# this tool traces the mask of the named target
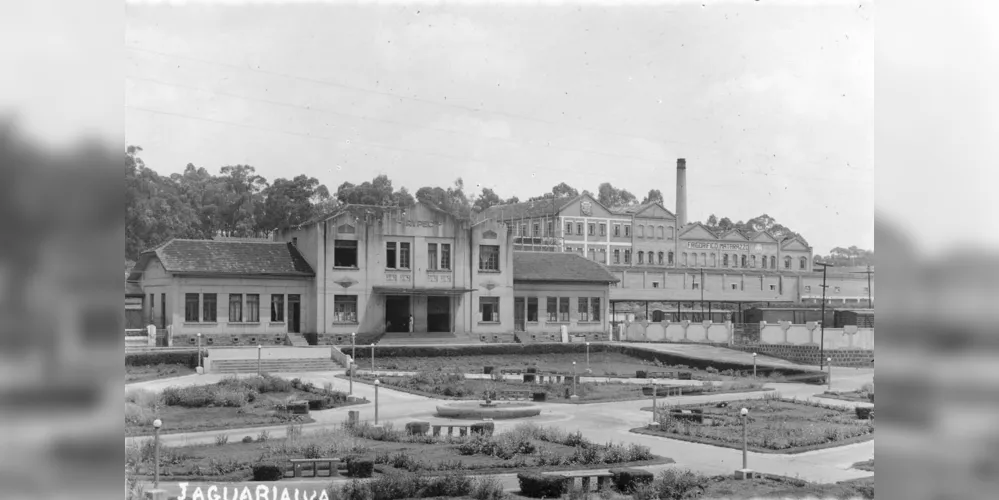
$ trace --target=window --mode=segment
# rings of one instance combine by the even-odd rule
[[[480,297],[479,305],[481,322],[497,323],[500,321],[499,316],[499,297]]]
[[[688,261],[687,257],[688,257],[686,252],[683,252],[681,255],[681,265],[686,267],[688,265]]]
[[[693,281],[692,282],[692,289],[694,290],[698,290],[700,287],[700,283],[695,280]]]
[[[631,264],[631,250],[627,248],[624,252],[624,263],[627,264]]]
[[[520,227],[520,236],[524,237],[525,236],[527,235],[527,226],[526,224],[522,224]]]
[[[154,319],[155,313],[155,294],[149,294],[149,299],[148,306],[149,316],[148,321],[150,325],[155,323]]]
[[[599,227],[600,227],[600,231],[599,235],[602,236],[606,236],[607,234],[607,224],[605,223],[601,223]]]
[[[585,297],[577,297],[577,307],[579,316],[578,318],[578,322],[589,322],[589,299]]]
[[[293,237],[292,240],[292,245],[296,247],[297,247],[297,243],[298,239],[297,237]]]
[[[643,264],[644,262],[644,253],[643,251],[639,251],[637,254],[637,264]]]
[[[537,323],[539,321],[538,316],[538,297],[527,297],[527,322]]]
[[[572,223],[566,223],[565,230],[565,234],[570,235],[572,234]]]
[[[752,255],[751,258],[751,267],[755,268],[757,266],[757,262],[756,255]]]
[[[568,297],[558,297],[559,307],[559,322],[569,322],[569,308],[570,306]]]
[[[613,254],[614,264],[620,264],[620,250],[618,249],[614,249]]]
[[[397,259],[396,246],[397,246],[396,242],[386,242],[386,258],[385,267],[388,269],[396,269],[397,265],[396,266]]]
[[[674,255],[673,251],[669,251],[667,255],[668,255],[668,265],[672,266],[674,263]]]
[[[438,270],[438,256],[437,252],[438,244],[436,243],[428,243],[428,270]]]
[[[228,322],[235,323],[242,322],[243,315],[242,308],[242,294],[229,294],[229,315]]]
[[[691,255],[692,261],[691,265],[696,267],[698,263],[698,257],[696,253],[692,253]]]
[[[840,293],[840,287],[835,287],[834,289],[834,293]]]
[[[357,240],[335,240],[334,245],[334,267],[358,268],[358,261]]]
[[[595,235],[596,225],[595,223],[589,223],[588,226],[588,233],[586,233],[590,236],[594,236]]]
[[[447,243],[441,243],[440,248],[441,252],[440,269],[447,270],[451,270],[451,244]]]
[[[409,242],[401,242],[399,252],[399,268],[406,269],[410,269],[410,260],[411,250]]]
[[[549,237],[554,236],[554,223],[549,221],[548,223],[547,221],[547,234]]]
[[[702,266],[707,266],[707,257],[705,253],[701,253],[701,257],[700,261]]]
[[[734,290],[738,290],[738,284],[734,283],[731,284],[731,289]]]
[[[601,299],[598,297],[591,297],[591,306],[590,310],[591,320],[595,322],[601,321]]]
[[[869,287],[864,287],[863,291],[864,293],[868,293],[870,291]]]
[[[769,287],[771,291],[776,291],[776,284],[770,284]]]
[[[763,269],[767,269],[767,263],[768,259],[767,256],[763,256],[762,259],[761,264],[762,262],[762,267]]]
[[[724,267],[728,267],[729,265],[729,255],[727,254],[723,254],[723,265]]]
[[[801,270],[805,270],[807,267],[807,260],[805,257],[801,257],[799,262],[799,266]]]
[[[732,267],[736,269],[739,265],[739,259],[738,255],[734,254],[733,253],[731,257],[732,261]]]
[[[479,271],[499,271],[499,245],[480,245],[479,260]]]
[[[334,295],[334,302],[333,323],[358,323],[357,312],[358,307],[356,295]]]
[[[810,285],[806,285],[804,288],[806,292],[811,292],[811,287]]]
[[[674,228],[671,226],[667,228],[667,230],[668,238],[672,239],[673,238],[673,234]]]
[[[659,288],[660,286],[660,282],[656,281],[655,281],[653,282],[652,283],[652,288]]]
[[[770,259],[770,267],[773,269],[777,269],[776,256],[771,256]]]
[[[659,265],[663,265],[664,263],[664,253],[662,252],[658,252],[658,263]]]
[[[217,294],[213,293],[207,293],[202,295],[202,321],[208,323],[213,323],[217,322]]]
[[[533,223],[533,237],[537,238],[541,236],[540,233],[540,223],[535,222],[537,223]]]
[[[257,323],[261,320],[259,318],[260,306],[260,298],[259,294],[247,294],[246,299],[246,308],[247,322],[253,323]]]
[[[787,256],[789,257],[785,257],[784,261],[784,268],[786,269],[790,269],[791,267],[792,260],[791,257]]]
[[[663,239],[664,237],[664,226],[658,226],[656,235],[658,239]]]
[[[547,308],[548,322],[558,322],[557,313],[557,297],[547,297]]]
[[[613,231],[613,236],[618,237],[620,237],[621,226],[615,223]]]
[[[716,254],[712,254],[710,255],[711,259],[711,267],[717,267],[717,256]]]
[[[199,294],[195,293],[185,293],[185,322],[199,322]]]
[[[581,222],[576,224],[576,234],[581,235],[583,235],[583,222],[582,224]]]
[[[284,302],[284,294],[271,294],[271,310],[270,321],[275,322],[284,322],[285,309]]]
[[[747,257],[746,255],[742,255],[741,258],[741,263],[743,268],[747,267]]]
[[[595,250],[594,248],[590,248],[588,251],[590,261],[591,260],[596,260]]]
[[[644,237],[644,225],[638,225],[637,228],[636,236],[640,238]]]
[[[630,237],[631,233],[631,226],[629,225],[624,225],[624,236],[626,237]]]

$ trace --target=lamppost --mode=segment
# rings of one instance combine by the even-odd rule
[[[352,332],[351,334],[352,348],[352,360],[357,358],[356,357],[356,348],[355,344],[356,336],[356,332]]]
[[[825,360],[827,361],[828,369],[828,390],[831,391],[832,389],[832,374],[831,357],[829,357]]]
[[[826,272],[828,267],[832,267],[832,264],[820,263],[815,264],[822,266],[823,273],[822,296],[820,331],[820,371],[822,368],[822,362],[824,359],[824,336],[826,295],[826,287],[827,289],[826,280],[827,274]]]
[[[154,483],[154,489],[159,489],[160,463],[160,453],[159,432],[163,422],[159,419],[155,419],[153,422],[154,432],[154,458],[155,462]]]
[[[657,413],[657,392],[656,379],[651,379],[652,389],[652,396],[653,406],[652,410],[653,416],[653,422],[658,424]]]
[[[379,398],[378,397],[380,382],[377,378],[374,382],[375,391],[374,412],[374,417],[375,425],[378,425],[378,402]]]
[[[262,345],[258,344],[257,349],[258,347],[258,355],[257,372],[258,377],[261,373],[261,363]]]
[[[758,353],[754,352],[752,353],[753,357],[753,375],[754,379],[757,378],[757,354]]]
[[[371,370],[374,371],[375,367],[375,363],[374,358],[375,360],[374,343],[370,344],[371,354]]]
[[[748,409],[743,407],[740,411],[740,415],[742,420],[743,436],[743,467],[742,467],[744,471],[748,469],[747,461],[748,439],[747,427],[748,415]]]
[[[578,399],[578,396],[576,394],[576,380],[577,376],[576,365],[576,361],[573,361],[572,364],[573,369],[572,382],[572,395],[570,399]]]
[[[201,342],[202,336],[200,332],[196,334],[197,338],[198,350],[198,363],[199,373],[203,373],[202,354]]]
[[[585,342],[586,348],[586,358],[587,370],[590,370],[590,357],[589,352],[590,342]]]

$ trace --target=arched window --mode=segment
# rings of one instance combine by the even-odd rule
[[[801,257],[800,260],[800,268],[801,270],[805,270],[807,267],[807,260],[805,257]]]
[[[752,268],[756,268],[757,266],[757,260],[756,255],[752,255],[751,258],[751,266]]]
[[[691,265],[696,267],[698,263],[698,257],[697,253],[692,253],[691,256],[692,260]]]
[[[644,263],[643,258],[644,260],[644,253],[643,251],[639,251],[637,254],[637,262],[638,264],[642,264]],[[639,226],[640,229],[643,226]]]
[[[789,257],[785,257],[784,261],[785,259],[784,265],[785,269],[791,269],[791,265],[792,261],[791,257],[787,256]]]
[[[637,227],[637,231],[636,236],[639,237],[644,237],[644,225],[638,225]]]
[[[735,268],[739,267],[738,255],[736,254],[732,254],[732,267]]]
[[[777,265],[776,256],[771,256],[770,259],[771,268],[773,269],[777,269]]]
[[[590,248],[588,252],[589,254],[589,259],[592,260],[596,260],[596,253],[594,248]]]
[[[687,266],[688,262],[687,257],[687,253],[685,252],[683,252],[681,256],[681,265],[686,266]]]
[[[631,264],[631,250],[627,248],[624,252],[624,263],[627,264]]]
[[[659,226],[657,227],[657,231],[656,235],[658,239],[663,239],[664,231],[664,226]]]
[[[663,265],[664,263],[664,253],[662,252],[658,252],[658,263],[659,265]]]
[[[613,254],[614,265],[615,264],[620,264],[620,249],[614,249]]]
[[[729,265],[729,255],[727,254],[723,254],[723,267],[728,267]]]
[[[674,253],[671,251],[669,251],[667,255],[668,255],[668,265],[672,266],[674,263]]]
[[[707,256],[705,253],[701,253],[701,259],[700,261],[702,266],[707,266],[708,264]]]
[[[742,256],[741,254],[741,267],[746,268],[747,266],[747,257],[744,253]]]
[[[672,239],[673,237],[674,228],[671,226],[669,227],[667,232],[668,238]]]
[[[764,255],[761,260],[762,267],[763,269],[767,269],[767,263],[768,259],[767,256]]]
[[[717,255],[715,254],[711,254],[711,267],[717,267]]]

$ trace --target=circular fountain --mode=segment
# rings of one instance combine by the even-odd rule
[[[506,419],[532,417],[540,414],[542,410],[541,406],[525,402],[494,402],[489,399],[484,402],[476,401],[464,401],[449,403],[437,406],[437,415],[446,418],[481,419]]]

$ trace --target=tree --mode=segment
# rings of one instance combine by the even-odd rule
[[[502,199],[490,188],[484,187],[481,194],[476,199],[473,208],[476,212],[484,211],[492,206],[499,205],[503,203]]]
[[[556,198],[565,197],[575,197],[579,195],[578,191],[564,182],[552,187],[552,193]]]
[[[646,197],[643,199],[642,204],[649,203],[655,203],[664,204],[663,196],[660,190],[656,189],[650,189]]]
[[[614,188],[609,182],[601,183],[598,189],[598,195],[597,200],[603,205],[609,207],[614,207],[632,204],[636,201],[636,197],[626,190]]]
[[[199,238],[198,226],[200,222],[198,215],[181,194],[175,182],[168,177],[159,176],[156,172],[146,167],[139,155],[142,147],[128,146],[125,153],[125,258],[136,261],[140,253],[172,238]]]
[[[255,168],[248,165],[233,165],[220,168],[220,180],[225,189],[222,195],[222,202],[220,207],[221,225],[221,233],[226,236],[243,237],[259,235],[257,220],[263,216],[263,207],[264,197],[262,193],[267,186],[266,179],[255,173]]]
[[[707,220],[706,226],[710,228],[714,229],[718,227],[718,219],[716,215],[712,214],[711,214]]]
[[[291,180],[283,179],[276,179],[273,184],[264,190],[263,194],[265,198],[263,214],[259,222],[258,229],[264,231],[281,230],[301,224],[310,220],[316,216],[315,207],[316,202],[322,202],[330,197],[328,190],[325,186],[320,185],[318,179],[300,175]]]
[[[516,196],[512,196],[503,202],[503,204],[510,204],[519,203],[520,201],[518,197]]]

